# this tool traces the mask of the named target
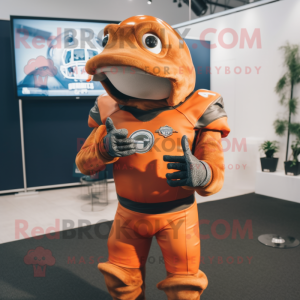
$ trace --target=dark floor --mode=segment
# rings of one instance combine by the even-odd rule
[[[248,194],[228,199],[198,204],[199,216],[200,220],[208,220],[209,224],[201,225],[201,235],[208,235],[209,239],[202,239],[202,259],[201,268],[206,274],[209,280],[209,285],[200,300],[272,300],[300,300],[300,247],[284,250],[264,246],[256,240],[259,235],[267,233],[276,233],[300,238],[300,204],[253,194]],[[39,299],[43,300],[112,299],[106,291],[103,278],[97,268],[96,260],[105,261],[107,256],[106,238],[100,235],[107,235],[109,223],[91,226],[85,228],[61,232],[60,239],[49,239],[45,236],[40,239],[28,239],[7,243],[0,245],[0,299]],[[147,300],[155,300],[166,299],[164,293],[156,289],[156,283],[165,278],[164,264],[160,262],[161,252],[154,239],[147,264]],[[45,277],[34,277],[34,267],[23,262],[28,251],[39,246],[49,249],[55,258],[55,264],[46,268]],[[244,228],[246,223],[249,227],[244,237],[235,228]],[[82,231],[87,229],[89,238]],[[222,224],[213,229],[217,222]],[[51,265],[51,257],[46,259]]]

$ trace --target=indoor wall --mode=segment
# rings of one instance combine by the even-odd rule
[[[206,20],[183,26],[179,25],[175,26],[181,33],[188,31],[187,38],[209,40],[211,44],[211,90],[219,93],[223,96],[226,110],[228,114],[228,120],[232,131],[228,138],[222,142],[225,150],[226,183],[230,182],[233,186],[238,185],[254,191],[255,173],[260,167],[258,145],[265,140],[278,140],[280,144],[278,170],[283,170],[285,157],[286,143],[286,137],[278,137],[275,133],[273,123],[276,118],[288,116],[286,110],[279,103],[279,98],[274,89],[278,80],[286,73],[283,64],[283,53],[278,49],[287,42],[300,45],[299,27],[300,23],[299,15],[300,1],[296,0],[283,0],[256,7]],[[300,84],[294,90],[295,98],[300,96]],[[300,112],[291,121],[300,122]],[[242,143],[246,140],[246,145]]]

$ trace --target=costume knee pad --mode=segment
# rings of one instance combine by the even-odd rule
[[[104,276],[106,285],[108,290],[110,294],[113,298],[113,300],[145,300],[144,288],[142,272],[140,269],[136,269],[124,268],[107,262],[105,263],[99,263],[98,268]]]
[[[199,300],[201,295],[208,284],[207,277],[202,271],[198,270],[198,273],[193,275],[186,274],[173,274],[169,273],[167,278],[157,284],[157,288],[165,292],[169,300]]]

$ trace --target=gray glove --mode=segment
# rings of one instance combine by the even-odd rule
[[[108,117],[105,124],[106,126],[107,134],[103,139],[104,148],[109,155],[113,157],[119,157],[128,156],[133,154],[136,153],[136,148],[133,139],[127,138],[128,132],[128,130],[123,128],[124,129],[116,129],[111,118]]]
[[[184,154],[183,156],[174,156],[164,155],[163,160],[167,162],[172,162],[167,164],[168,169],[172,169],[179,170],[179,172],[169,173],[166,174],[167,182],[171,187],[184,186],[194,187],[198,187],[205,186],[209,181],[211,177],[211,173],[210,168],[207,163],[199,160],[193,155],[189,147],[186,135],[182,137],[181,143]]]

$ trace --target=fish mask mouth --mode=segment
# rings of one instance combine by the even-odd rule
[[[98,80],[109,88],[110,93],[116,98],[125,101],[135,98],[135,99],[156,100],[161,100],[169,98],[171,93],[172,87],[170,80],[166,78],[154,76],[140,69],[134,67],[128,66],[106,66],[96,70],[96,74],[93,76],[93,80]]]
[[[166,106],[174,106],[185,100],[188,95],[194,90],[195,84],[195,70],[188,47],[180,36],[173,28],[163,21],[154,17],[146,16],[136,16],[128,19],[122,22],[118,25],[114,24],[107,25],[104,30],[104,39],[105,43],[103,51],[89,60],[86,65],[86,72],[93,76],[89,80],[100,81],[108,94],[120,104],[126,104],[136,106],[134,102],[141,101],[164,101]]]

